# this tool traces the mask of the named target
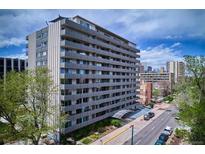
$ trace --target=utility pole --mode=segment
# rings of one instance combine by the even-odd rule
[[[131,125],[130,127],[132,132],[131,137],[131,145],[135,144],[133,143],[134,131],[134,125]]]

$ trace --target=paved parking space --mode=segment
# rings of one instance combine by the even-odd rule
[[[126,118],[126,119],[131,120],[133,120],[149,112],[151,109],[147,108],[143,108],[145,109],[142,109],[138,111],[136,111],[132,113],[127,117]]]

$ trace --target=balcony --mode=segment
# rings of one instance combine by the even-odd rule
[[[97,57],[82,55],[80,55],[76,53],[72,53],[64,52],[62,50],[61,55],[61,57],[73,57],[71,58],[86,60],[98,62],[111,64],[125,66],[134,67],[135,69],[136,65],[127,63],[119,62],[111,60],[109,60]],[[61,42],[61,46],[65,47],[66,49],[67,47],[78,50],[82,50],[91,52],[96,53],[100,51],[97,51],[101,49],[97,49],[90,47],[80,44],[64,40],[62,41]],[[107,55],[108,55],[108,53],[104,53]],[[136,59],[135,62],[138,62]]]
[[[92,44],[98,45],[99,46],[108,48],[112,50],[117,51],[122,53],[127,54],[131,56],[136,57],[136,53],[131,52],[115,46],[110,44],[106,43],[103,42],[98,40],[91,37],[89,37],[85,35],[78,32],[73,31],[64,29],[65,30],[61,30],[61,35],[62,35],[69,38],[73,38],[77,40],[82,40],[80,41],[86,42]],[[115,54],[115,56],[116,58],[116,55],[119,56],[118,54]],[[127,58],[126,56],[125,58]]]
[[[124,73],[133,73],[137,72],[135,70],[131,70],[119,68],[108,67],[96,66],[91,65],[79,64],[66,63],[62,63],[59,65],[63,68],[79,69],[93,70],[100,71],[104,71],[115,72],[113,71]]]
[[[85,97],[89,97],[101,95],[103,95],[119,92],[124,92],[134,90],[137,88],[128,88],[122,89],[122,88],[120,89],[111,90],[103,91],[95,92],[82,94],[68,95],[61,95],[61,100],[69,99],[73,100],[77,100],[77,99]]]
[[[64,22],[63,20],[62,25],[66,25],[68,27],[75,29],[79,31],[81,31],[90,35],[98,37],[107,41],[109,41],[117,45],[119,45],[125,48],[127,48],[131,50],[133,51],[131,52],[139,53],[139,50],[130,46],[126,43],[123,42],[119,40],[113,39],[115,38],[110,37],[98,32],[88,29],[85,28],[78,24],[68,20],[65,21]]]
[[[61,84],[61,89],[72,89],[70,90],[74,89],[87,88],[101,87],[106,86],[111,86],[109,87],[114,86],[118,86],[132,84],[132,85],[136,85],[136,82],[110,82],[108,83],[96,83],[80,84]]]

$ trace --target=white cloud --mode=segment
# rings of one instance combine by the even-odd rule
[[[104,27],[109,29],[114,32],[127,38],[132,40],[146,38],[154,38],[179,39],[183,36],[198,37],[205,37],[205,22],[201,22],[205,17],[205,10],[0,10],[0,37],[4,37],[7,41],[11,38],[22,38],[24,39],[26,35],[43,27],[46,26],[45,21],[51,20],[59,15],[70,17],[77,15],[80,15]]]
[[[177,41],[184,42],[179,39],[184,39],[184,36],[195,38],[202,37],[200,38],[205,38],[205,22],[201,21],[205,18],[205,10],[0,10],[0,48],[13,45],[18,46],[25,43],[25,36],[41,28],[47,26],[45,21],[49,21],[58,16],[59,14],[66,17],[71,17],[77,15],[79,15],[111,31],[116,33],[125,38],[136,43],[141,42],[140,46],[144,46],[143,42],[147,42],[150,40],[165,39],[165,41]],[[142,50],[142,60],[145,60],[146,55],[152,54],[153,56],[164,57],[165,60],[162,58],[156,62],[154,62],[151,57],[148,61],[152,61],[152,63],[158,63],[161,61],[165,61],[171,57],[180,57],[179,50],[173,49],[172,48],[180,47],[179,43],[172,46],[167,47],[159,45],[153,48],[152,47]],[[16,56],[22,56],[21,52],[21,54]],[[154,55],[151,53],[155,53]]]
[[[27,59],[28,57],[26,54],[26,49],[22,49],[22,51],[21,51],[17,54],[13,54],[6,56],[3,57],[12,58],[16,58],[23,59]]]
[[[26,40],[21,38],[9,38],[7,39],[3,38],[5,39],[0,39],[0,48],[14,45],[15,46],[20,46],[21,44],[25,44],[26,42]]]
[[[123,35],[128,36],[132,36],[134,40],[135,38],[139,39],[146,38],[151,38],[155,39],[159,38],[176,39],[180,39],[185,36],[188,37],[192,35],[192,36],[196,36],[196,34],[205,34],[205,29],[203,28],[205,24],[199,21],[201,21],[204,17],[205,19],[205,11],[203,10],[130,10],[125,13],[120,14],[120,15],[117,19],[113,19],[113,23],[118,23],[120,26],[121,24],[125,27],[122,30]],[[200,37],[205,38],[205,35],[200,35]],[[201,25],[197,24],[201,23]]]
[[[4,56],[8,58],[13,58],[26,59],[28,58],[25,53],[21,53],[19,54],[15,54],[7,56]]]
[[[180,46],[182,44],[179,42],[174,43],[171,47],[172,48],[174,48]]]
[[[170,39],[168,40],[175,39],[182,39],[182,36],[180,35],[168,35],[164,37],[166,38],[164,39]]]
[[[177,45],[177,43],[174,43],[174,44],[168,47],[163,44],[158,45],[151,48],[151,47],[146,48],[145,50],[141,50],[140,57],[141,55],[141,62],[146,64],[147,65],[152,66],[154,68],[159,68],[164,66],[164,67],[166,66],[166,62],[169,61],[175,60],[176,61],[182,61],[183,59],[183,57],[181,55],[181,51],[174,48],[172,47],[175,45]]]

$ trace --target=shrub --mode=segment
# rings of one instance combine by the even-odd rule
[[[77,141],[82,139],[88,136],[97,131],[100,133],[104,133],[105,131],[105,127],[108,126],[113,125],[117,127],[120,127],[121,125],[120,120],[115,119],[113,120],[112,118],[108,118],[103,120],[90,125],[82,128],[71,133],[66,135],[66,137],[72,137]]]
[[[121,125],[120,121],[116,119],[112,120],[111,121],[111,125],[114,125],[116,127],[120,127]]]
[[[88,135],[92,129],[91,130],[89,125],[88,127],[85,127],[76,131],[71,134],[71,135],[75,140],[79,140]]]
[[[178,127],[175,131],[175,136],[179,138],[185,138],[188,134],[187,130],[183,129],[178,129]]]
[[[92,142],[92,140],[88,138],[85,138],[80,141],[84,144],[88,144]]]
[[[172,98],[174,97],[170,95],[166,97],[165,96],[164,101],[172,102],[174,98]]]
[[[106,130],[103,128],[98,128],[98,132],[101,133],[102,133]]]
[[[152,108],[153,108],[155,103],[152,102],[148,105]]]

